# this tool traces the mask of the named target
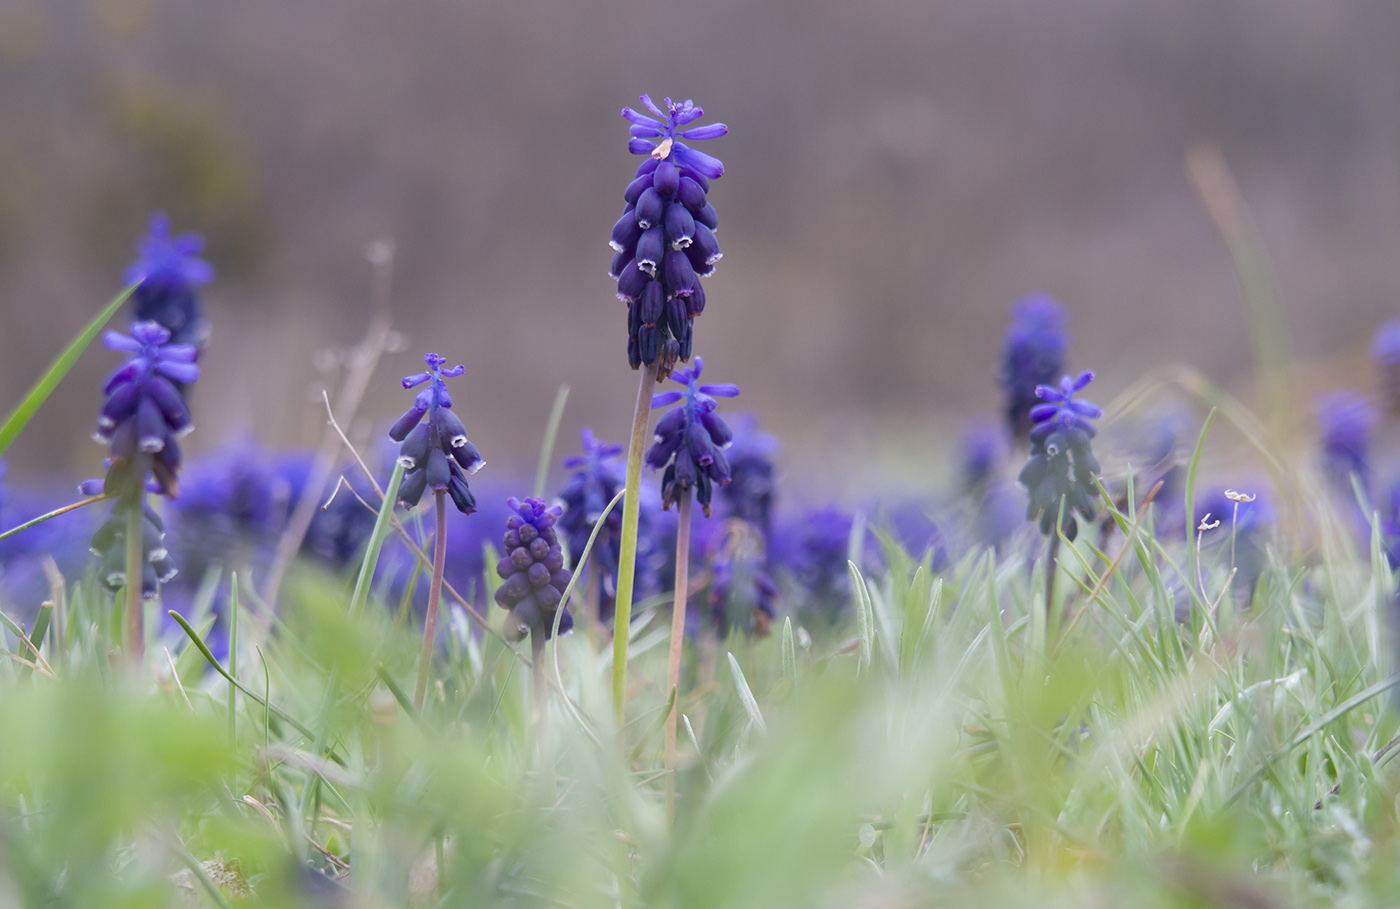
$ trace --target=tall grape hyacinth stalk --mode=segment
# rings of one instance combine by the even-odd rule
[[[1052,609],[1054,584],[1060,532],[1071,542],[1076,538],[1078,527],[1075,510],[1089,520],[1094,514],[1093,500],[1096,494],[1094,477],[1100,472],[1100,466],[1092,450],[1091,441],[1097,430],[1091,421],[1103,416],[1101,409],[1089,402],[1074,397],[1093,380],[1093,373],[1085,370],[1076,380],[1064,375],[1058,388],[1047,385],[1037,386],[1036,393],[1042,402],[1028,410],[1034,424],[1029,433],[1031,448],[1029,460],[1020,473],[1019,481],[1029,492],[1028,520],[1038,520],[1041,532],[1050,538],[1050,549],[1046,565],[1046,601],[1047,617]]]
[[[130,337],[110,330],[103,339],[108,348],[129,354],[128,360],[111,375],[103,389],[107,399],[99,416],[95,439],[109,446],[103,493],[116,499],[111,518],[101,526],[92,539],[92,549],[102,560],[100,579],[110,590],[125,588],[128,654],[135,662],[141,660],[144,640],[142,600],[156,598],[160,584],[174,576],[175,568],[164,545],[164,526],[159,516],[147,506],[148,477],[154,491],[172,498],[178,494],[177,474],[182,460],[177,439],[192,429],[190,413],[180,390],[198,379],[197,350],[192,344],[171,343],[171,332],[152,320],[133,323]]]
[[[446,559],[446,498],[450,496],[456,508],[466,516],[474,513],[478,506],[465,478],[485,465],[479,451],[467,438],[462,422],[451,410],[453,402],[443,379],[462,375],[466,369],[461,365],[443,370],[446,360],[438,354],[425,354],[427,371],[404,378],[401,383],[404,390],[427,385],[415,398],[414,403],[392,427],[389,434],[393,440],[401,443],[398,461],[406,470],[398,494],[399,502],[409,508],[416,506],[427,489],[433,490],[436,522],[432,576],[424,627],[424,635],[414,699],[415,708],[421,709],[426,690],[438,620],[439,604]]]
[[[699,279],[712,274],[720,255],[716,238],[717,218],[707,196],[711,181],[724,174],[721,161],[688,146],[685,142],[717,138],[729,131],[723,123],[683,128],[703,116],[703,110],[690,100],[677,104],[667,97],[664,111],[645,94],[639,100],[655,117],[624,107],[621,115],[630,122],[629,151],[646,156],[624,192],[625,211],[613,228],[610,244],[615,251],[609,274],[617,283],[617,295],[628,307],[628,361],[633,369],[642,369],[628,450],[628,457],[614,625],[613,701],[615,719],[620,728],[624,714],[629,628],[636,564],[640,469],[650,409],[650,387],[669,374],[678,361],[689,361],[693,338],[693,319],[705,309],[705,295]]]
[[[697,355],[694,367],[677,370],[672,377],[685,386],[685,391],[671,390],[658,393],[652,398],[652,408],[681,403],[658,420],[654,443],[645,455],[649,466],[664,470],[662,485],[663,508],[678,503],[678,524],[672,625],[668,669],[668,690],[672,703],[666,725],[666,786],[668,814],[674,818],[675,787],[674,782],[677,719],[680,703],[678,690],[687,597],[692,491],[709,517],[714,486],[730,483],[731,469],[722,449],[732,441],[732,431],[716,412],[716,397],[737,397],[740,388],[731,384],[699,384],[704,360]]]

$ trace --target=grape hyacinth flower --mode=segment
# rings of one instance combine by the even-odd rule
[[[559,496],[564,508],[559,526],[576,561],[580,558],[601,515],[623,485],[614,465],[623,448],[620,444],[606,443],[596,439],[590,427],[584,427],[581,433],[583,454],[564,458],[564,467],[575,471]],[[594,543],[590,556],[590,574],[586,591],[590,620],[605,620],[611,615],[615,596],[622,514],[618,508],[608,513]]]
[[[676,362],[690,360],[693,319],[704,311],[705,295],[699,279],[710,275],[721,256],[715,234],[718,225],[714,209],[707,199],[711,181],[724,173],[720,160],[692,148],[683,142],[723,137],[728,131],[723,123],[681,129],[704,114],[690,99],[680,104],[665,98],[665,112],[644,94],[639,101],[659,119],[626,107],[621,114],[631,123],[629,149],[633,154],[647,155],[624,194],[626,209],[612,231],[610,245],[615,251],[609,274],[617,283],[617,296],[628,305],[628,359],[634,369],[660,361],[658,379],[668,375]]]
[[[465,478],[485,464],[476,447],[466,438],[464,426],[451,409],[453,403],[444,379],[462,375],[466,369],[461,365],[443,370],[447,359],[435,353],[424,355],[427,371],[405,377],[400,384],[405,389],[428,385],[416,395],[414,403],[389,430],[389,437],[400,444],[398,465],[405,470],[397,495],[398,501],[408,507],[415,507],[427,488],[433,489],[436,525],[432,574],[414,703],[416,709],[421,709],[426,690],[436,632],[446,556],[446,497],[450,495],[455,506],[462,514],[469,515],[477,511],[477,504]]]
[[[737,397],[740,388],[731,384],[699,384],[704,365],[702,357],[696,356],[694,366],[674,371],[671,378],[685,386],[685,391],[670,390],[654,394],[650,405],[655,408],[681,403],[658,420],[654,443],[646,454],[647,463],[655,469],[664,469],[662,484],[662,503],[664,510],[674,503],[679,504],[672,627],[668,678],[671,697],[679,698],[678,686],[688,591],[692,489],[707,518],[711,513],[712,487],[730,482],[730,467],[722,449],[732,441],[732,431],[716,412],[717,397]],[[667,717],[666,768],[674,771],[676,723],[675,709]],[[667,774],[667,810],[674,818],[674,774]]]
[[[158,595],[159,585],[175,574],[164,543],[164,528],[158,516],[146,505],[148,477],[154,480],[150,490],[174,498],[178,493],[178,472],[182,459],[177,439],[192,429],[190,412],[179,389],[197,380],[200,370],[195,361],[198,352],[192,344],[171,343],[171,332],[154,321],[134,322],[130,337],[111,330],[103,337],[107,347],[130,354],[128,361],[113,373],[103,388],[107,398],[99,416],[95,439],[109,445],[108,468],[102,491],[116,499],[111,519],[93,536],[92,548],[103,560],[102,581],[110,588],[125,587],[129,657],[139,661],[144,643],[141,601]]]
[[[1380,373],[1380,392],[1387,411],[1391,417],[1400,416],[1400,318],[1386,323],[1378,329],[1372,345],[1371,356]]]
[[[652,399],[653,409],[684,401],[683,405],[670,411],[658,420],[654,443],[645,455],[648,465],[655,469],[664,469],[662,487],[663,507],[689,500],[692,488],[706,516],[710,516],[713,487],[731,482],[730,465],[722,450],[732,439],[732,431],[716,412],[716,397],[737,397],[739,387],[732,384],[698,384],[703,368],[703,358],[696,356],[694,367],[686,367],[675,372],[671,378],[687,387],[685,391],[669,390],[655,394]]]
[[[477,449],[467,438],[461,420],[451,411],[452,400],[443,379],[464,375],[465,367],[461,365],[443,370],[446,359],[434,353],[424,355],[428,371],[403,378],[401,385],[406,390],[427,383],[428,387],[419,392],[413,404],[388,432],[391,439],[401,443],[399,461],[406,471],[398,496],[400,503],[410,508],[417,505],[424,491],[430,487],[435,493],[448,493],[460,513],[469,514],[476,512],[476,502],[465,477],[477,472],[485,463]]]
[[[200,351],[207,345],[210,325],[204,315],[196,289],[213,279],[212,265],[198,257],[205,243],[199,234],[187,233],[172,237],[169,217],[158,212],[150,215],[147,234],[139,241],[137,258],[126,268],[125,279],[128,284],[138,284],[134,294],[136,319],[158,322],[170,332],[173,342],[193,345]]]
[[[1043,402],[1030,409],[1030,418],[1036,422],[1029,435],[1032,446],[1030,458],[1018,479],[1031,496],[1027,519],[1038,519],[1042,534],[1051,535],[1063,500],[1064,506],[1063,534],[1072,542],[1077,534],[1076,510],[1088,520],[1094,516],[1095,478],[1101,469],[1090,444],[1097,430],[1091,421],[1103,415],[1101,409],[1089,402],[1073,397],[1093,380],[1093,373],[1085,370],[1076,380],[1064,375],[1058,388],[1042,385],[1035,390]]]
[[[721,495],[730,516],[745,521],[761,532],[765,541],[770,533],[774,494],[775,455],[778,447],[777,439],[768,434],[759,432],[752,416],[744,415],[735,423],[733,440],[726,453],[730,469],[731,480],[721,488]]]
[[[1360,483],[1363,492],[1369,494],[1371,483],[1369,455],[1371,433],[1376,421],[1375,409],[1368,400],[1355,391],[1346,390],[1319,397],[1315,403],[1315,411],[1320,428],[1322,465],[1329,480],[1346,498],[1351,498],[1351,477],[1355,476]]]
[[[1026,439],[1034,421],[1030,414],[1031,408],[1037,404],[1037,388],[1052,383],[1060,373],[1068,341],[1064,308],[1048,294],[1036,293],[1020,299],[1013,307],[1012,322],[1006,334],[1000,360],[998,382],[1006,396],[1006,416],[1015,438]]]
[[[508,518],[503,544],[506,555],[496,565],[497,574],[504,582],[495,593],[496,603],[509,611],[508,636],[516,640],[523,639],[528,633],[541,651],[545,640],[552,636],[555,614],[561,607],[562,595],[573,575],[564,565],[564,558],[554,525],[563,511],[559,505],[547,506],[538,498],[528,497],[522,501],[513,497],[506,501],[514,513]],[[573,629],[573,619],[566,607],[559,619],[560,634]]]

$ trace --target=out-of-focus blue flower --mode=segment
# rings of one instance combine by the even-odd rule
[[[148,469],[153,471],[163,493],[173,496],[177,494],[176,474],[180,466],[180,450],[176,440],[192,429],[190,412],[174,383],[191,384],[200,374],[193,345],[170,343],[170,331],[152,320],[133,323],[131,337],[110,330],[103,339],[107,347],[130,354],[129,360],[112,374],[103,388],[107,398],[98,419],[95,440],[108,444],[112,466],[107,485],[109,492],[115,492],[113,478],[130,473],[130,484],[139,488]]]
[[[761,532],[766,540],[770,532],[774,493],[775,457],[778,447],[777,438],[758,430],[756,421],[751,415],[743,414],[733,424],[733,440],[725,452],[730,468],[730,482],[721,487],[721,497],[730,516],[746,521]]]
[[[775,605],[780,589],[768,572],[764,541],[749,522],[730,520],[709,557],[710,581],[706,592],[709,618],[721,641],[735,628],[751,636],[766,636],[776,615]]]
[[[657,118],[625,107],[621,114],[631,123],[629,151],[646,156],[624,194],[625,211],[614,227],[609,243],[615,251],[608,275],[617,281],[617,296],[628,305],[629,363],[634,368],[659,362],[659,378],[668,375],[676,362],[690,360],[694,316],[702,314],[706,299],[699,279],[713,273],[715,263],[721,258],[715,232],[717,224],[714,208],[708,201],[709,181],[723,175],[723,164],[717,159],[688,146],[685,142],[716,138],[728,132],[724,123],[681,129],[704,114],[689,100],[679,104],[665,98],[665,112],[644,94],[640,100]]]
[[[1014,304],[1011,324],[1006,334],[1001,354],[998,376],[999,383],[1006,396],[1006,415],[1015,437],[1025,439],[1032,425],[1031,408],[1037,403],[1036,390],[1038,386],[1052,383],[1061,371],[1068,342],[1065,311],[1061,305],[1048,295],[1037,293],[1025,297]]]
[[[408,389],[427,384],[418,394],[412,407],[394,424],[389,433],[390,438],[401,443],[399,461],[406,469],[398,497],[400,502],[410,508],[416,505],[427,488],[448,493],[461,513],[470,514],[477,510],[475,499],[465,479],[485,465],[478,450],[467,438],[461,420],[451,411],[452,401],[443,378],[460,376],[466,371],[462,365],[443,370],[446,359],[434,353],[424,355],[428,371],[403,378],[401,387]]]
[[[985,489],[996,474],[998,465],[1006,454],[1007,444],[1003,428],[987,420],[977,420],[967,425],[962,435],[960,477],[964,491],[973,495]]]
[[[1328,478],[1346,498],[1351,498],[1351,476],[1356,475],[1364,493],[1369,493],[1371,485],[1371,473],[1369,459],[1371,433],[1376,421],[1375,407],[1365,398],[1353,390],[1345,390],[1319,397],[1315,402],[1315,411],[1320,429],[1322,465]]]
[[[583,455],[565,457],[564,466],[575,471],[559,496],[565,508],[558,525],[565,535],[571,554],[576,561],[580,558],[603,511],[623,485],[616,462],[623,449],[623,445],[601,442],[594,437],[591,428],[585,427],[581,433]],[[609,514],[595,541],[590,557],[597,569],[599,620],[605,620],[612,615],[620,547],[621,507],[615,507]]]
[[[1076,510],[1088,520],[1094,515],[1093,500],[1096,494],[1094,478],[1101,468],[1092,451],[1091,440],[1097,430],[1091,421],[1103,415],[1099,407],[1073,396],[1092,381],[1093,373],[1085,370],[1076,380],[1064,375],[1058,388],[1043,384],[1035,390],[1042,402],[1029,409],[1035,424],[1030,431],[1031,454],[1018,480],[1029,492],[1028,520],[1039,519],[1041,533],[1052,534],[1062,500],[1064,504],[1064,533],[1071,542],[1077,535]]]
[[[542,628],[546,640],[552,635],[554,618],[572,574],[564,565],[564,559],[554,526],[563,509],[559,505],[547,506],[538,498],[526,498],[523,502],[513,497],[506,502],[515,513],[508,519],[503,545],[506,554],[496,565],[497,574],[504,582],[495,593],[496,603],[511,612],[511,636],[518,640],[534,630]],[[573,618],[566,609],[560,620],[560,632],[565,633],[573,627]]]
[[[213,277],[212,265],[198,257],[204,246],[203,238],[195,232],[172,236],[169,218],[158,211],[150,216],[147,235],[138,243],[138,257],[126,268],[125,279],[128,284],[140,282],[134,294],[136,319],[158,322],[170,332],[173,341],[203,349],[209,337],[209,325],[203,313],[196,288],[211,281]]]
[[[732,431],[716,412],[716,397],[737,397],[740,388],[731,384],[699,384],[704,359],[697,356],[694,367],[681,368],[671,378],[687,387],[684,392],[673,390],[657,393],[652,397],[652,408],[684,402],[658,419],[655,431],[655,441],[646,454],[647,464],[655,469],[664,469],[662,488],[663,508],[679,501],[682,496],[689,496],[692,488],[707,517],[711,515],[712,487],[730,482],[730,466],[722,449],[733,439]]]
[[[924,500],[903,500],[883,508],[884,521],[894,539],[908,556],[918,563],[930,558],[933,570],[940,570],[947,562],[947,549],[943,534],[934,516],[937,507],[933,502]]]
[[[803,510],[780,519],[770,541],[770,563],[774,572],[788,579],[794,591],[791,601],[802,620],[813,623],[834,623],[850,605],[851,591],[848,563],[855,520],[853,513],[832,506]],[[878,541],[867,531],[863,541],[860,565],[863,572],[878,568]]]

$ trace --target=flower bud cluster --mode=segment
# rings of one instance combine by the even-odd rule
[[[728,483],[731,478],[730,466],[722,450],[732,439],[732,432],[716,411],[716,397],[737,397],[739,387],[731,384],[698,384],[703,367],[703,359],[697,355],[694,367],[681,368],[671,378],[687,387],[684,392],[673,390],[654,394],[652,401],[653,409],[684,401],[681,407],[674,408],[659,419],[655,431],[655,441],[646,454],[646,462],[654,469],[664,469],[662,488],[663,508],[690,494],[692,487],[706,515],[710,516],[713,486]]]
[[[398,461],[407,469],[398,494],[399,501],[408,508],[417,505],[426,489],[448,493],[460,512],[472,515],[478,506],[465,478],[481,468],[484,462],[477,448],[467,439],[462,422],[451,410],[452,400],[443,379],[462,375],[466,369],[461,365],[444,370],[445,358],[433,353],[424,355],[428,371],[403,378],[402,388],[410,389],[427,383],[428,387],[419,392],[413,404],[393,426],[388,434],[395,441],[401,443]]]
[[[530,497],[522,501],[513,497],[506,502],[514,512],[508,519],[503,544],[506,555],[497,563],[496,570],[503,583],[494,594],[497,604],[511,611],[509,633],[516,639],[523,638],[534,629],[543,627],[546,640],[552,635],[554,619],[564,591],[573,575],[564,565],[564,558],[554,526],[562,511],[560,505],[547,506],[541,499]],[[573,618],[566,609],[560,620],[560,633],[568,632],[573,626]]]
[[[690,360],[693,319],[705,309],[705,295],[699,279],[710,275],[721,256],[715,234],[718,219],[707,197],[711,180],[723,175],[722,162],[681,142],[723,137],[728,131],[724,123],[679,129],[704,115],[690,100],[677,104],[667,97],[664,111],[643,94],[641,103],[660,120],[626,107],[621,114],[631,123],[629,151],[647,156],[624,193],[625,211],[614,227],[609,244],[615,251],[608,275],[617,281],[617,296],[628,305],[628,360],[633,369],[660,361],[658,377],[668,375],[676,362]]]
[[[143,598],[152,599],[158,595],[159,585],[169,581],[179,572],[168,553],[165,541],[165,526],[159,515],[142,501],[140,505],[119,502],[111,516],[101,525],[92,538],[91,551],[101,559],[98,579],[108,591],[117,591],[126,585],[126,538],[128,509],[139,506],[143,511],[141,523],[143,556],[141,586]]]
[[[1097,493],[1093,478],[1101,471],[1090,442],[1097,430],[1091,421],[1103,415],[1101,409],[1085,400],[1076,400],[1073,395],[1087,386],[1093,378],[1092,371],[1084,371],[1076,380],[1064,375],[1058,388],[1042,385],[1035,390],[1042,402],[1030,409],[1029,414],[1034,424],[1028,435],[1032,446],[1030,456],[1018,479],[1029,492],[1028,520],[1038,519],[1042,534],[1051,535],[1063,500],[1064,506],[1063,532],[1072,542],[1077,534],[1076,510],[1088,520],[1094,515],[1093,499]]]

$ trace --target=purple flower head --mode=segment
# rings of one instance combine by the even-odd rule
[[[150,216],[147,233],[138,244],[138,256],[124,271],[127,284],[140,283],[134,295],[137,320],[154,320],[168,329],[176,342],[192,344],[202,349],[207,342],[209,329],[195,288],[210,282],[213,277],[212,265],[196,255],[203,249],[204,239],[196,233],[187,233],[172,237],[169,218],[158,211]]]
[[[1371,434],[1377,418],[1374,406],[1363,396],[1353,390],[1345,390],[1320,397],[1313,403],[1321,434],[1321,457],[1324,470],[1330,480],[1342,493],[1345,499],[1352,500],[1351,477],[1356,475],[1364,491],[1369,492],[1371,480],[1369,458]]]
[[[179,492],[176,477],[181,460],[177,439],[191,430],[191,416],[180,388],[194,382],[200,374],[194,345],[170,343],[170,331],[153,321],[134,322],[130,337],[110,330],[103,339],[108,348],[131,354],[128,361],[111,375],[103,388],[107,398],[99,416],[94,439],[108,445],[111,468],[106,486],[111,491],[131,486],[138,490],[143,484],[147,473],[153,471],[163,493],[173,497]]]
[[[774,568],[789,580],[799,593],[792,598],[805,624],[834,624],[850,604],[852,591],[848,566],[855,516],[850,512],[835,506],[808,509],[780,521],[771,539],[771,561]],[[878,568],[878,541],[867,527],[862,546],[862,572]]]
[[[996,472],[998,464],[1005,455],[1007,445],[1004,435],[1005,430],[999,425],[986,420],[978,420],[968,425],[962,435],[960,471],[964,489],[971,493],[984,490]]]
[[[389,431],[390,438],[401,444],[398,460],[406,469],[397,499],[410,509],[418,503],[426,489],[448,493],[459,511],[469,515],[478,509],[466,478],[485,465],[476,447],[467,439],[462,422],[451,410],[452,400],[443,379],[462,375],[466,371],[462,364],[445,370],[445,358],[429,352],[424,356],[428,371],[403,378],[401,384],[405,390],[427,384],[416,396],[414,403]]]
[[[1064,355],[1068,345],[1068,336],[1065,326],[1066,316],[1063,307],[1049,295],[1037,293],[1021,298],[1013,307],[1012,322],[1005,336],[998,373],[999,384],[1006,396],[1006,416],[1015,436],[1024,439],[1033,424],[1029,412],[1037,400],[1036,390],[1038,386],[1052,382],[1061,371]]]
[[[613,229],[609,243],[615,252],[608,275],[617,282],[617,296],[628,305],[629,363],[634,369],[659,362],[659,379],[668,375],[677,362],[690,360],[694,318],[704,312],[705,296],[699,279],[710,275],[721,256],[716,238],[717,220],[713,206],[708,203],[709,181],[723,175],[722,162],[690,147],[682,140],[695,141],[723,136],[728,130],[722,123],[678,130],[704,114],[689,100],[679,105],[666,98],[666,113],[644,95],[640,101],[661,120],[625,107],[621,114],[631,122],[629,148],[634,154],[647,154],[624,193],[625,210]]]
[[[731,516],[745,521],[757,528],[766,539],[770,529],[774,493],[775,455],[779,446],[775,437],[758,431],[756,421],[751,415],[741,415],[735,423],[734,440],[725,452],[730,466],[731,481],[722,487],[721,494]]]
[[[511,636],[518,640],[534,630],[543,628],[546,639],[551,636],[556,612],[560,607],[563,592],[573,576],[564,565],[564,559],[554,526],[562,511],[559,505],[547,506],[539,498],[526,498],[523,502],[513,497],[506,501],[514,513],[508,519],[503,544],[506,555],[497,563],[496,572],[503,582],[495,594],[496,603],[511,612]],[[560,620],[560,632],[565,633],[573,627],[573,618],[566,609]]]
[[[706,516],[710,516],[713,486],[727,484],[731,478],[730,466],[722,449],[732,440],[732,432],[716,411],[716,397],[737,397],[740,388],[731,384],[699,384],[699,378],[703,369],[703,359],[697,355],[694,367],[680,368],[671,377],[687,387],[685,391],[671,390],[653,395],[652,407],[657,408],[682,403],[658,419],[655,434],[655,441],[646,454],[647,463],[654,469],[664,469],[662,488],[663,507],[667,508],[694,489]]]
[[[766,636],[776,615],[775,605],[780,589],[768,572],[764,540],[744,521],[730,521],[726,531],[714,541],[717,545],[709,560],[710,580],[708,591],[709,617],[721,642],[735,628],[751,636]]]
[[[1093,477],[1100,472],[1100,466],[1092,451],[1091,440],[1097,431],[1091,421],[1103,415],[1099,407],[1073,396],[1093,380],[1093,372],[1085,371],[1076,379],[1064,376],[1058,388],[1042,384],[1035,389],[1042,403],[1030,408],[1029,415],[1035,422],[1029,433],[1031,445],[1030,457],[1018,480],[1029,492],[1028,520],[1039,518],[1041,533],[1051,534],[1063,500],[1064,504],[1064,533],[1072,541],[1077,534],[1076,510],[1086,518],[1093,518],[1093,501],[1097,492]]]
[[[617,460],[623,449],[623,445],[601,442],[595,438],[590,428],[585,427],[581,434],[583,455],[564,458],[564,466],[575,471],[559,495],[564,511],[558,523],[576,560],[580,557],[603,511],[622,486],[622,480],[617,468]],[[609,514],[595,541],[590,557],[597,568],[600,621],[611,614],[620,549],[621,507],[615,507]]]

